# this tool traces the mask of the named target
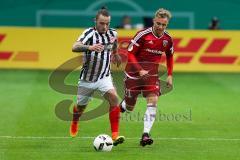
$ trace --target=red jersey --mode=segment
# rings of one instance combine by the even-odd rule
[[[131,42],[128,47],[128,62],[126,67],[126,71],[129,75],[136,76],[138,76],[135,74],[142,69],[149,71],[150,74],[158,74],[158,69],[162,54],[166,54],[168,73],[168,75],[172,75],[173,61],[173,51],[174,53],[173,45],[173,41],[170,35],[165,31],[163,33],[160,37],[155,36],[153,32],[153,28],[151,27],[138,32],[131,41]]]

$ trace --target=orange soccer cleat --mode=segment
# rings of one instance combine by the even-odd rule
[[[78,132],[78,121],[72,121],[71,123],[70,130],[70,134],[72,138],[73,136],[73,138],[77,136]]]

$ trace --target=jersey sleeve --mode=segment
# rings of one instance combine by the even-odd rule
[[[116,30],[112,28],[110,30],[109,28],[108,34],[109,32],[111,36],[110,43],[113,43],[118,41],[118,34]]]
[[[173,62],[174,64],[173,59],[173,55],[174,51],[172,38],[169,45],[169,46],[166,52],[166,59],[167,71],[168,75],[172,75],[173,71]]]
[[[113,48],[112,53],[115,54],[117,53],[118,37],[118,34],[116,30],[112,28],[111,29],[110,27],[109,32],[111,36],[110,40],[110,44],[113,44]]]
[[[173,54],[174,52],[174,50],[173,41],[171,37],[168,48],[166,51],[166,54]]]
[[[136,58],[136,55],[138,51],[139,51],[142,44],[142,36],[139,31],[130,42],[129,46],[128,47],[128,63],[131,64],[132,67],[137,71],[143,70],[142,69],[142,68],[140,64],[138,62]]]
[[[136,54],[139,50],[142,44],[142,37],[143,37],[141,33],[142,32],[138,32],[134,37],[133,40],[132,38],[128,47],[128,53]]]
[[[84,30],[82,34],[78,37],[77,41],[80,42],[84,43],[82,44],[86,44],[86,43],[92,36],[94,32],[94,29],[93,28],[89,28],[85,30]]]
[[[118,34],[116,30],[115,29],[111,29],[110,32],[111,33],[112,31],[113,36],[117,39],[118,38]]]

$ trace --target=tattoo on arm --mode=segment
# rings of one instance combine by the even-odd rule
[[[81,43],[75,43],[72,49],[73,52],[84,52],[89,50],[89,45],[85,45]]]
[[[113,44],[113,49],[112,47],[113,53],[115,53],[117,52],[117,42],[116,40]]]

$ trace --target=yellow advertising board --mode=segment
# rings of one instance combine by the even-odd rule
[[[54,69],[74,57],[81,55],[81,53],[72,53],[71,49],[73,44],[84,29],[71,29],[49,28],[38,28],[16,27],[0,27],[0,68],[38,69]],[[174,71],[189,71],[193,72],[197,71],[204,72],[240,72],[240,31],[223,31],[179,30],[170,30],[169,32],[172,36],[174,40],[175,55],[174,56]],[[119,40],[119,44],[118,49],[126,63],[127,47],[130,39],[138,31],[134,30],[118,30]],[[165,60],[163,56],[162,60],[163,64]]]

